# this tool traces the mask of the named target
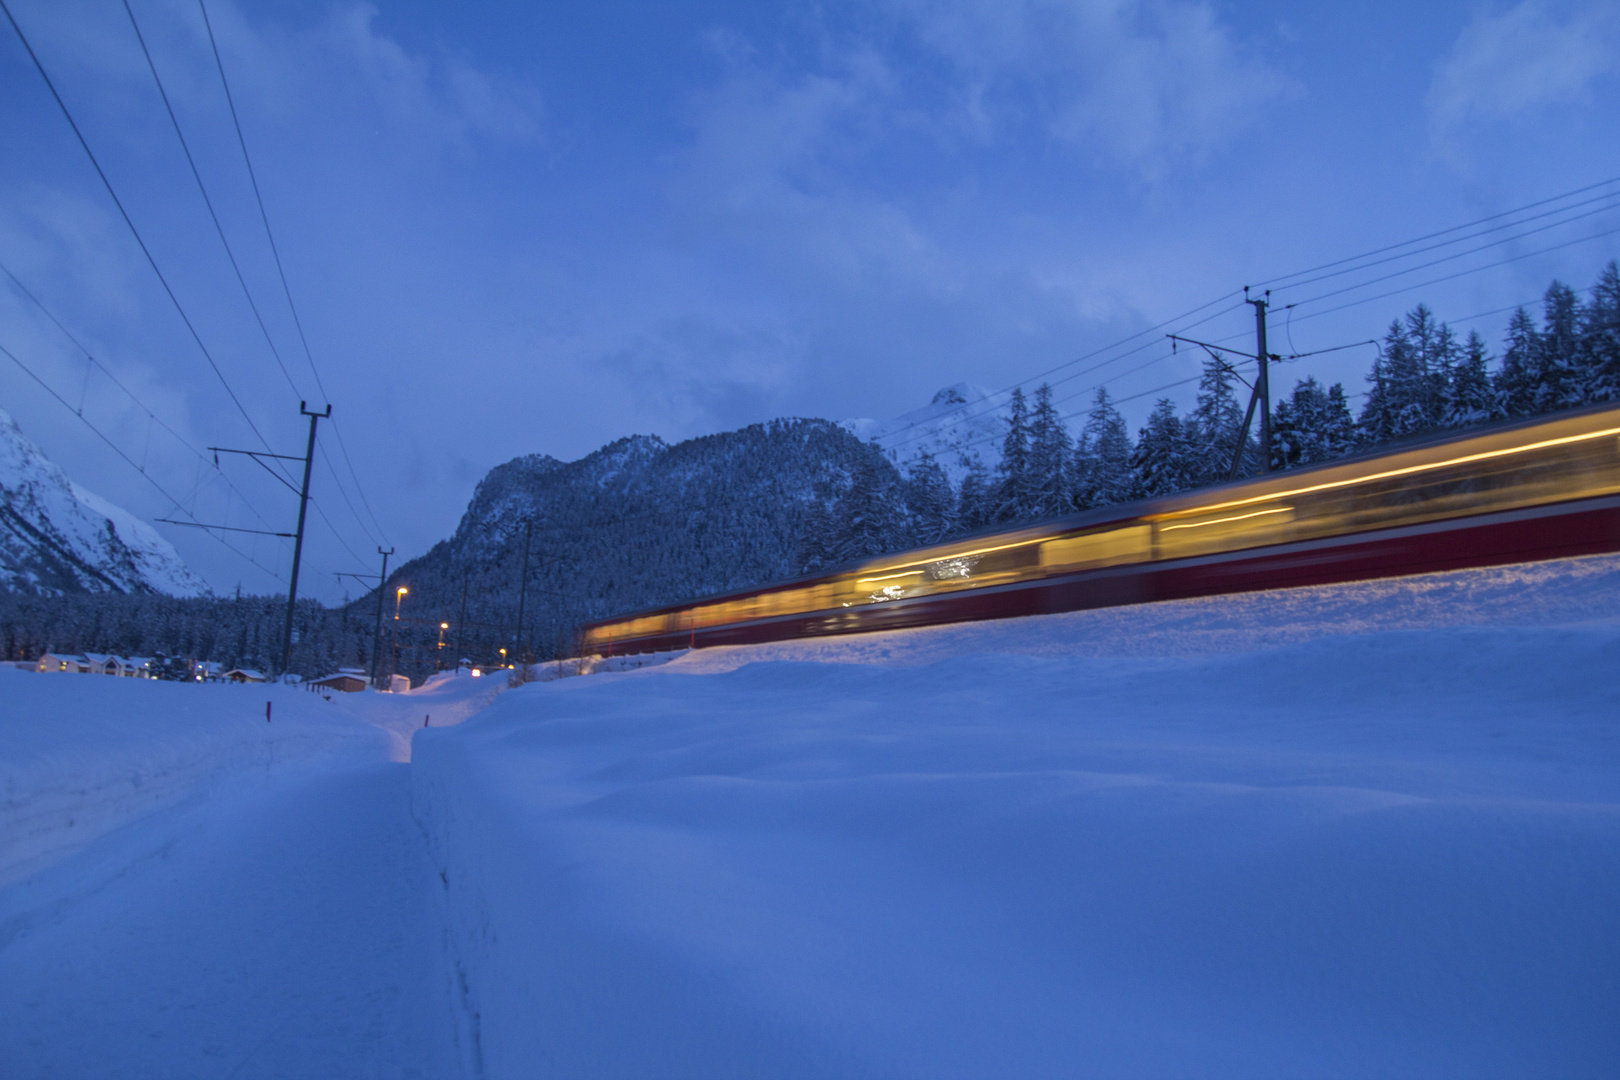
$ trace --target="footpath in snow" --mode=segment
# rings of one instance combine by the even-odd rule
[[[274,724],[263,723],[265,690],[0,673],[0,1075],[8,1077],[1060,1077],[1613,1076],[1620,1067],[1620,558],[685,654],[634,670],[500,689],[492,680],[450,679],[411,694],[319,698],[273,689]]]
[[[178,684],[0,670],[0,875],[0,1031],[0,1077],[450,1077],[460,1075],[439,880],[410,811],[409,738],[429,714],[435,724],[459,722],[502,690],[501,680],[452,680],[408,694],[320,696],[285,687]]]
[[[1606,1076],[1620,1064],[1620,559],[1589,561],[750,648],[705,650],[645,669],[513,690],[467,726],[416,738],[413,802],[446,875],[460,1030],[487,1076],[1064,1076]]]

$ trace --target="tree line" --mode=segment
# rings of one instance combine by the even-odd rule
[[[1012,391],[999,463],[993,472],[974,457],[960,483],[953,486],[940,463],[925,450],[900,474],[877,453],[862,461],[845,490],[811,521],[800,560],[807,571],[933,542],[991,527],[1023,524],[1088,509],[1189,490],[1228,479],[1235,460],[1240,473],[1258,472],[1262,451],[1253,433],[1243,434],[1245,410],[1238,400],[1235,374],[1223,359],[1206,359],[1195,403],[1183,416],[1169,397],[1157,401],[1134,439],[1105,386],[1098,389],[1075,434],[1054,405],[1051,386]],[[1275,402],[1268,453],[1272,469],[1287,469],[1322,462],[1410,437],[1620,399],[1620,269],[1613,260],[1602,270],[1587,299],[1557,280],[1544,293],[1540,323],[1522,307],[1509,320],[1499,357],[1474,330],[1462,339],[1423,303],[1389,325],[1369,374],[1358,416],[1342,383],[1325,387],[1312,376],[1298,380],[1291,393]]]

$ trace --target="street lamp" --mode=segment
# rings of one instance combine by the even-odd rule
[[[408,594],[408,588],[401,586],[396,589],[396,611],[392,630],[391,639],[389,674],[389,690],[393,689],[393,677],[397,667],[398,653],[397,636],[400,617],[400,605],[404,595]]]
[[[501,663],[503,668],[507,666],[506,660],[507,652],[506,648],[501,648],[499,651],[501,658]]]
[[[436,656],[436,671],[442,671],[442,652],[444,645],[444,635],[448,627],[448,622],[441,622],[440,627],[438,645],[438,652]]]

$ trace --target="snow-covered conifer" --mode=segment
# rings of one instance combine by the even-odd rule
[[[1150,497],[1175,493],[1197,486],[1192,469],[1194,457],[1186,423],[1176,415],[1173,402],[1166,398],[1159,400],[1140,431],[1131,461],[1137,497]]]

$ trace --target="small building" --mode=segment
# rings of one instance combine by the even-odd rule
[[[114,654],[88,653],[83,654],[85,666],[83,670],[91,674],[118,675],[125,659]]]
[[[305,686],[332,689],[347,693],[358,692],[367,688],[369,681],[363,673],[350,669],[306,682]]]
[[[153,658],[133,656],[121,659],[117,673],[119,676],[150,679],[155,677]]]
[[[52,653],[48,652],[42,654],[35,662],[34,670],[38,672],[63,672],[82,673],[87,670],[85,657],[77,655]]]
[[[399,693],[408,692],[411,688],[410,678],[406,675],[396,673],[388,676],[388,689],[392,692]]]
[[[237,668],[224,673],[223,679],[235,683],[263,683],[268,681],[266,676],[257,670]]]

